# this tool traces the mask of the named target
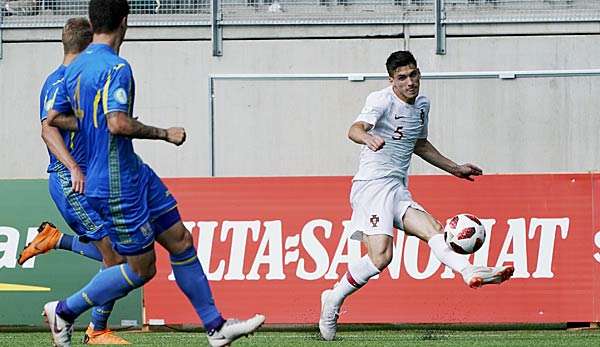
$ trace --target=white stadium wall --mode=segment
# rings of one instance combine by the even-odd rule
[[[505,27],[461,26],[448,28],[447,55],[435,55],[435,40],[431,37],[430,28],[394,26],[374,27],[354,27],[258,28],[226,28],[223,57],[211,57],[212,48],[206,28],[161,29],[153,28],[132,28],[121,53],[132,64],[137,85],[135,114],[144,122],[164,127],[177,125],[186,127],[189,141],[179,148],[160,142],[136,141],[137,152],[163,177],[207,176],[211,175],[208,80],[210,74],[384,73],[384,61],[392,51],[408,48],[416,55],[422,72],[444,72],[597,69],[600,52],[600,26],[582,24],[572,27],[562,24],[556,26]],[[600,169],[599,137],[600,77],[577,77],[445,80],[424,80],[421,92],[431,97],[430,140],[444,153],[457,160],[478,163],[489,173],[590,171]],[[215,86],[215,176],[352,175],[356,168],[358,147],[346,139],[346,132],[369,92],[386,86],[385,80],[359,82],[337,81],[216,81]],[[0,178],[44,178],[47,156],[39,135],[38,92],[44,79],[60,62],[62,51],[57,30],[3,30],[2,59],[0,63],[0,137],[2,144]],[[412,173],[435,173],[440,172],[416,158]],[[410,38],[397,37],[410,30]],[[281,38],[264,40],[260,37],[276,36]],[[531,35],[511,35],[530,31]]]

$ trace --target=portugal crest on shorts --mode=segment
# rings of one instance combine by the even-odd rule
[[[377,227],[377,225],[379,221],[379,217],[375,214],[373,214],[370,219],[370,222],[373,228]]]

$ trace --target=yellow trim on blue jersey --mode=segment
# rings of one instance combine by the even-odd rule
[[[75,103],[74,112],[76,117],[80,119],[84,118],[84,112],[80,105],[80,82],[81,76],[78,76],[76,87],[74,95]]]
[[[111,81],[111,74],[109,74],[107,78],[107,80],[103,88],[103,93],[102,97],[104,116],[105,114],[105,117],[108,112],[108,94],[109,88]]]
[[[101,90],[98,90],[95,96],[93,104],[93,123],[95,128],[98,128],[97,114],[98,110],[99,102],[101,98]]]
[[[74,148],[74,143],[75,133],[76,132],[72,131],[70,133],[70,149],[73,150]]]

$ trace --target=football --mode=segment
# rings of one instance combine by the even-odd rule
[[[486,237],[486,232],[484,227],[480,220],[476,216],[469,214],[458,214],[447,221],[444,230],[444,238],[449,247],[459,254],[471,254],[480,249],[484,242]]]

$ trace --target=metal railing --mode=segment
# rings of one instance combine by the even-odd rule
[[[130,0],[131,11],[129,26],[211,26],[213,56],[222,56],[223,27],[234,25],[293,25],[316,24],[415,24],[420,23],[435,24],[436,54],[446,54],[445,41],[446,25],[453,24],[484,23],[582,22],[600,21],[600,1],[596,0]],[[5,28],[38,28],[61,27],[69,16],[87,16],[88,0],[0,0],[0,60],[2,56],[1,30]]]
[[[434,23],[434,0],[218,0],[217,11],[221,15],[220,20],[222,25],[332,24],[387,24]],[[446,16],[442,19],[447,23],[550,22],[579,21],[600,21],[600,1],[594,0],[442,0]],[[4,28],[28,27],[32,28],[49,27],[60,27],[68,17],[87,15],[87,0],[0,0],[0,4],[2,20],[0,25]],[[211,24],[211,0],[130,0],[131,12],[130,25],[135,26],[207,26]]]

